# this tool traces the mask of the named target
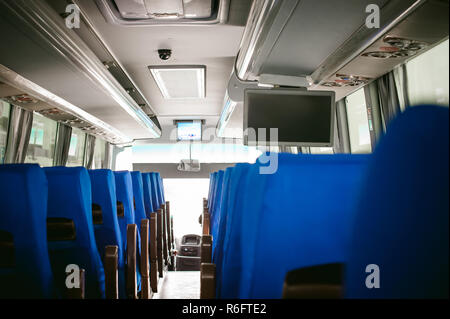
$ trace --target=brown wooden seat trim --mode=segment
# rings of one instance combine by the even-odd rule
[[[104,265],[105,277],[105,293],[106,299],[119,299],[118,274],[118,255],[119,253],[118,246],[114,245],[109,245],[105,247]]]

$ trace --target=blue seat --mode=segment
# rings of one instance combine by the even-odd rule
[[[156,176],[158,188],[158,193],[160,201],[161,204],[165,204],[165,197],[164,190],[163,181],[160,175],[160,173],[156,172]]]
[[[125,248],[123,244],[117,213],[116,194],[116,189],[114,173],[108,169],[98,169],[96,170],[89,170],[89,174],[91,182],[92,195],[93,213],[94,230],[97,247],[101,257],[104,258],[106,245],[113,245],[118,247],[118,268],[119,290],[119,298],[126,298],[124,266],[125,264]]]
[[[151,196],[153,205],[153,209],[156,211],[161,208],[162,203],[160,199],[159,192],[158,187],[159,189],[156,173],[150,172],[152,173],[147,173],[149,177],[151,184]]]
[[[228,195],[223,203],[222,212],[220,217],[218,231],[215,240],[216,246],[213,257],[214,262],[216,265],[216,295],[219,299],[222,293],[223,269],[224,265],[223,264],[224,257],[227,253],[226,246],[226,242],[229,238],[228,233],[231,227],[233,212],[235,205],[236,199],[240,191],[239,185],[246,171],[250,168],[250,164],[244,163],[238,163],[232,170],[229,180]]]
[[[105,298],[105,282],[103,265],[97,247],[94,232],[92,212],[92,198],[90,178],[87,170],[82,167],[52,167],[44,168],[48,182],[48,219],[47,224],[49,240],[48,244],[49,254],[55,280],[59,286],[61,291],[65,290],[66,267],[71,264],[75,264],[86,271],[86,285],[85,290],[86,298]],[[50,232],[56,226],[56,232]]]
[[[212,205],[212,209],[210,211],[211,216],[211,220],[213,220],[215,214],[219,207],[220,200],[222,192],[223,180],[224,175],[225,171],[221,170],[219,170],[217,176],[216,183],[214,187],[214,191],[215,195],[214,196],[214,200]],[[212,233],[214,228],[211,224],[211,229],[210,233]]]
[[[241,242],[244,235],[241,230],[241,225],[243,217],[244,205],[251,203],[258,204],[253,201],[250,193],[253,189],[261,187],[263,185],[260,181],[254,180],[260,176],[263,180],[265,176],[258,174],[258,164],[243,166],[240,178],[233,180],[235,186],[239,191],[235,192],[234,200],[227,215],[226,226],[226,233],[224,234],[222,264],[221,269],[217,271],[218,283],[218,297],[223,298],[236,298],[239,296],[240,278],[244,261]],[[255,227],[250,227],[245,231],[251,231]],[[216,183],[219,179],[220,174],[218,173]],[[217,184],[215,187],[217,191]],[[213,196],[216,198],[217,194]]]
[[[156,212],[156,206],[153,202],[152,195],[153,190],[152,189],[152,184],[150,174],[146,173],[142,173],[143,185],[144,205],[147,218],[150,218],[150,214]]]
[[[214,239],[212,243],[212,261],[217,264],[217,260],[219,253],[217,246],[219,242],[219,235],[220,229],[219,225],[221,221],[222,215],[227,214],[227,206],[228,202],[227,202],[230,189],[229,190],[230,181],[230,177],[233,171],[233,167],[229,167],[225,170],[224,174],[221,187],[222,191],[218,200],[218,204],[215,213],[211,217],[211,231],[210,233]]]
[[[348,248],[350,241],[356,202],[363,177],[366,171],[369,155],[304,155],[278,154],[278,171],[271,175],[266,175],[263,187],[253,193],[252,199],[261,204],[244,206],[241,230],[244,234],[242,242],[245,267],[242,268],[239,298],[281,298],[286,274],[290,271],[306,267],[337,263],[345,263],[348,258]],[[250,226],[257,231],[246,231]]]
[[[212,209],[213,209],[215,200],[217,193],[217,185],[219,178],[219,171],[218,171],[214,173],[214,179],[213,183],[211,187],[211,197],[210,204],[208,208],[210,213],[211,213]]]
[[[363,184],[354,227],[353,239],[350,249],[351,253],[346,272],[346,298],[448,298],[449,272],[449,133],[449,108],[433,106],[420,106],[410,108],[393,120],[388,128],[386,135],[382,138],[369,163],[368,174]],[[367,289],[366,279],[369,275],[366,271],[366,267],[372,264],[378,265],[380,288]]]
[[[0,298],[50,298],[55,297],[54,282],[48,254],[46,225],[47,211],[47,199],[48,189],[46,177],[43,171],[37,164],[9,164],[0,166],[0,200],[1,204],[0,223]]]
[[[207,201],[207,208],[210,209],[211,205],[211,200],[213,195],[214,181],[217,173],[215,171],[214,173],[210,173],[209,186],[208,196]]]
[[[111,170],[105,169],[99,169],[95,170],[89,170],[89,174],[91,183],[92,195],[92,201],[93,207],[98,205],[100,215],[97,218],[93,208],[93,216],[95,236],[99,253],[103,258],[104,254],[105,246],[110,245],[114,245],[118,246],[119,252],[119,267],[123,265],[123,261],[124,249],[117,215],[116,190],[114,174]]]
[[[133,183],[131,175],[129,171],[114,171],[115,178],[116,188],[117,203],[121,203],[123,206],[123,215],[118,212],[118,216],[119,224],[122,236],[123,247],[127,248],[127,225],[132,224],[136,224],[137,228],[137,236],[136,241],[137,245],[136,250],[136,270],[137,290],[140,291],[141,287],[141,277],[139,269],[140,265],[139,261],[140,251],[141,246],[140,243],[140,233],[139,229],[140,221],[138,222],[136,218],[133,201],[134,196],[133,193]]]
[[[131,173],[133,188],[133,198],[136,224],[140,227],[141,220],[147,218],[146,211],[144,204],[144,185],[142,176],[141,172],[133,171]]]
[[[129,171],[118,171],[114,172],[116,188],[116,198],[118,206],[118,218],[122,239],[123,247],[126,247],[127,237],[127,224],[136,224],[135,214],[134,210],[133,199],[133,185],[131,175]]]

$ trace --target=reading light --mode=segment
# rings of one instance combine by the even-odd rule
[[[162,95],[166,99],[196,99],[205,98],[205,74],[206,66],[149,66],[149,69]]]

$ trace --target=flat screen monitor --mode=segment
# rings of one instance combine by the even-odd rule
[[[178,121],[177,124],[177,140],[180,141],[200,141],[202,137],[202,124],[201,120],[193,120],[191,121]]]
[[[273,128],[277,129],[277,135],[278,145],[314,147],[324,147],[333,146],[335,110],[335,93],[331,91],[310,91],[294,89],[247,89],[245,92],[244,107],[244,145],[256,145],[270,142],[270,129]]]

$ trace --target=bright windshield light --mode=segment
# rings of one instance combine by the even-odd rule
[[[201,122],[199,121],[194,121],[190,122],[178,122],[177,125],[177,139],[181,141],[190,140],[197,141],[201,140],[202,131],[201,128]]]

